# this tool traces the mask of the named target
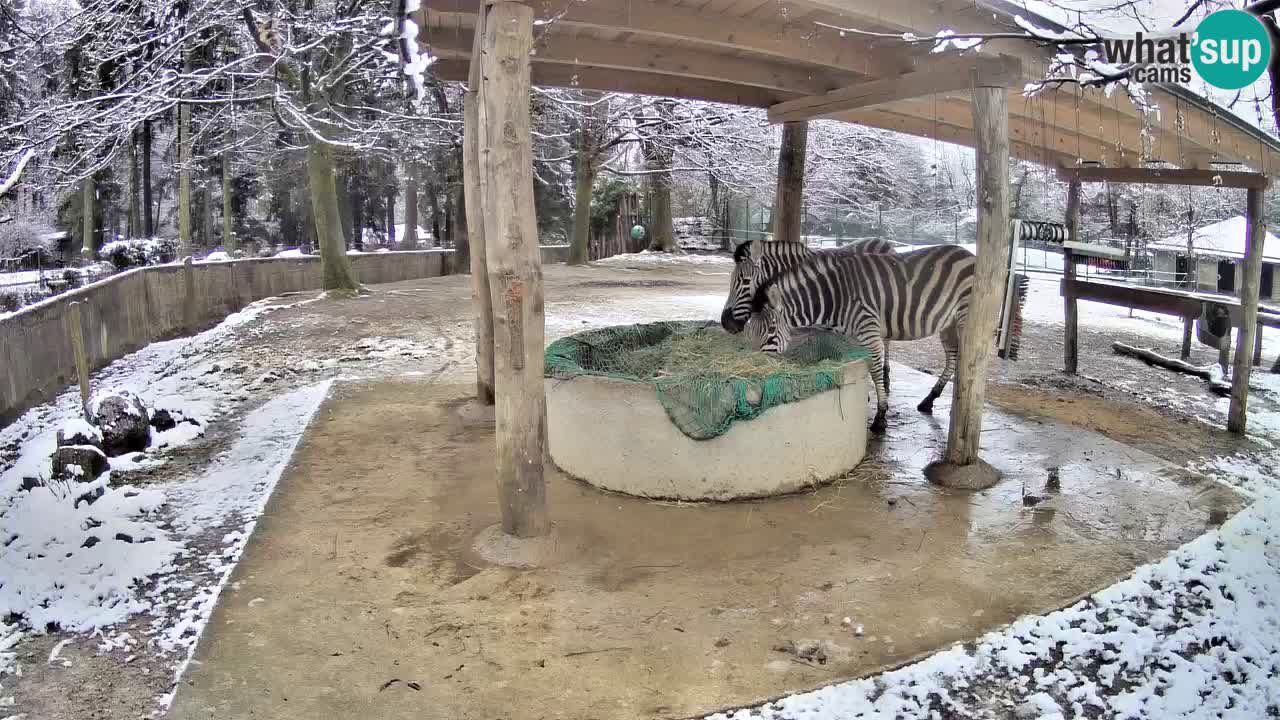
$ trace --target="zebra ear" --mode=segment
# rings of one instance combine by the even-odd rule
[[[741,262],[748,254],[752,252],[752,242],[750,239],[738,244],[734,247],[733,256],[734,262],[737,263]]]

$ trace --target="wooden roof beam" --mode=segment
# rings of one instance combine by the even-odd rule
[[[588,2],[565,2],[561,0],[532,0],[539,27],[535,27],[535,35],[554,25],[589,28],[680,40],[694,45],[713,46],[868,76],[894,75],[911,69],[916,52],[899,44],[881,47],[863,38],[841,37],[836,32],[820,32],[812,25],[765,25],[753,19],[707,14],[650,0],[592,0]],[[419,26],[472,27],[481,0],[423,0],[418,20]]]
[[[973,147],[976,140],[972,125],[961,125],[943,121],[927,120],[878,108],[870,108],[847,113],[836,119],[939,141]],[[1057,167],[1067,167],[1075,164],[1075,156],[1048,150],[1024,140],[1025,134],[1016,125],[1010,124],[1010,153],[1016,158]]]
[[[1210,187],[1241,188],[1255,190],[1266,190],[1270,184],[1270,177],[1261,173],[1195,169],[1125,168],[1083,166],[1064,170],[1063,180],[1077,180],[1081,182],[1100,182],[1203,186]]]
[[[657,74],[730,83],[788,93],[822,93],[856,76],[801,66],[785,65],[754,57],[736,57],[709,50],[679,47],[656,47],[635,42],[627,43],[611,42],[591,37],[546,33],[535,44],[535,54],[530,58],[534,65],[547,64],[609,68],[624,71],[643,71]],[[432,54],[441,58],[464,59],[471,57],[472,30],[465,28],[445,30],[428,35],[428,45]]]
[[[917,70],[893,77],[862,82],[822,94],[784,102],[769,108],[768,115],[770,121],[775,123],[832,117],[845,112],[938,93],[969,89],[976,86],[997,87],[1017,87],[1023,84],[1022,65],[1019,59],[1008,56],[975,56],[970,63],[962,63],[955,58],[931,62]]]
[[[585,66],[550,64],[534,64],[531,68],[531,83],[536,86],[569,88],[668,97],[763,108],[796,95],[754,87],[750,87],[677,76]],[[440,79],[448,81],[467,81],[469,61],[457,59],[440,59],[431,65],[431,72]]]

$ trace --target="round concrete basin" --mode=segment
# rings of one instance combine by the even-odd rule
[[[691,500],[728,500],[763,497],[798,491],[838,477],[857,466],[866,450],[867,366],[863,359],[845,363],[840,387],[771,408],[752,420],[734,422],[725,433],[707,440],[693,440],[673,425],[650,383],[591,376],[545,380],[549,450],[554,463],[566,473],[604,489],[648,498]]]

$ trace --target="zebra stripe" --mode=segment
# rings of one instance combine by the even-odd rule
[[[871,373],[877,392],[877,412],[871,428],[877,433],[885,430],[887,406],[884,349],[886,340],[914,340],[939,334],[945,351],[945,366],[934,386],[916,408],[928,413],[955,371],[961,330],[967,317],[976,261],[972,252],[957,246],[938,246],[895,255],[862,254],[820,255],[763,281],[753,295],[750,311],[753,323],[760,323],[751,333],[762,351],[785,352],[798,329],[811,328],[840,332],[868,348],[872,356]]]

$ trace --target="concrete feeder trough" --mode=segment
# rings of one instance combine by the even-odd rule
[[[549,450],[551,458],[563,472],[600,488],[646,498],[681,500],[735,500],[787,494],[835,479],[853,469],[865,456],[867,437],[868,362],[855,358],[840,365],[837,386],[797,401],[771,407],[753,419],[734,421],[722,435],[700,440],[689,437],[675,425],[657,396],[655,383],[591,375],[545,378]]]

